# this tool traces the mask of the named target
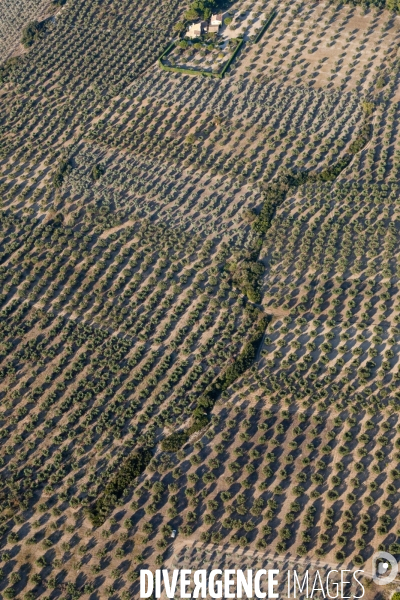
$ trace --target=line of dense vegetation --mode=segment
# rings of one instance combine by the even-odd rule
[[[270,227],[273,218],[277,208],[281,205],[289,191],[307,183],[329,182],[333,182],[340,174],[353,160],[353,156],[359,152],[365,147],[372,135],[372,125],[368,117],[360,131],[346,154],[339,160],[335,164],[316,172],[302,171],[297,172],[288,170],[284,173],[274,182],[269,184],[265,192],[265,201],[259,214],[252,224],[255,231],[261,234],[265,234]]]
[[[174,452],[178,450],[189,440],[190,436],[208,425],[210,420],[210,414],[217,401],[223,392],[248,370],[255,360],[267,326],[270,318],[254,307],[258,314],[258,318],[253,334],[233,363],[223,370],[199,399],[196,407],[193,411],[191,425],[182,431],[176,432],[166,438],[160,443],[163,451]],[[132,455],[125,460],[114,476],[107,484],[104,491],[91,508],[87,510],[87,514],[94,526],[102,525],[116,503],[138,476],[142,474],[151,461],[153,448],[138,448]]]
[[[350,148],[350,152],[342,157],[337,163],[317,172],[295,172],[289,171],[280,176],[277,181],[269,185],[265,192],[265,199],[260,213],[253,222],[253,228],[262,238],[271,226],[276,210],[286,198],[289,191],[306,183],[334,181],[350,163],[355,153],[360,151],[367,143],[372,133],[372,125],[367,120]],[[208,424],[208,414],[212,409],[221,394],[247,370],[255,359],[268,322],[268,317],[264,315],[259,322],[257,332],[246,345],[233,364],[228,367],[216,380],[199,400],[194,412],[192,426],[183,431],[176,432],[162,441],[162,449],[171,452],[179,450],[188,440],[191,435]],[[239,266],[245,265],[244,271],[245,275],[239,278],[239,282],[244,279],[247,283],[242,290],[244,293],[249,290],[250,294],[257,295],[257,301],[261,300],[258,289],[263,270],[262,266],[258,259],[260,249],[262,244],[256,241],[255,245],[257,249],[250,261],[243,262]],[[233,281],[240,287],[240,283]]]
[[[94,526],[98,526],[102,525],[117,501],[123,496],[124,492],[141,473],[146,469],[152,458],[152,452],[148,449],[140,448],[125,460],[114,476],[107,484],[102,495],[97,500],[92,508],[88,509],[87,514]]]
[[[265,234],[269,229],[276,210],[282,203],[285,199],[289,191],[294,189],[304,184],[322,181],[325,182],[334,181],[343,170],[348,166],[352,159],[351,155],[347,154],[335,164],[319,172],[314,172],[302,171],[300,172],[288,171],[280,176],[275,182],[269,184],[265,192],[265,200],[258,216],[252,224],[255,231],[261,234]]]
[[[197,405],[193,413],[193,420],[191,426],[181,432],[176,432],[165,438],[162,442],[161,446],[164,451],[175,452],[181,448],[188,440],[190,436],[208,425],[209,421],[209,415],[222,393],[250,368],[257,356],[258,349],[263,337],[270,318],[266,315],[262,315],[259,319],[257,323],[255,332],[233,363],[226,368],[215,380],[198,400]]]
[[[356,154],[362,150],[366,145],[371,138],[372,132],[372,124],[367,120],[362,127],[358,135],[351,145],[350,144],[349,150],[351,154]]]
[[[262,37],[277,14],[277,11],[274,9],[270,14],[267,19],[262,28],[258,33],[255,38],[255,43],[258,43],[261,38]]]

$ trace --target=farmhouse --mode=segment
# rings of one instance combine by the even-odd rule
[[[218,14],[212,15],[209,23],[206,21],[201,21],[196,23],[192,23],[189,27],[186,33],[186,37],[193,39],[200,37],[207,33],[219,33],[220,27],[223,22],[223,17],[222,13]]]
[[[200,22],[191,24],[186,34],[186,36],[193,39],[193,38],[197,38],[206,33],[207,29],[207,23],[203,21]]]
[[[223,22],[223,15],[221,12],[220,14],[216,14],[211,16],[210,22],[210,26],[221,26]]]

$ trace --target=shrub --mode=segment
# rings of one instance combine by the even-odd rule
[[[102,163],[97,163],[99,164],[94,165],[92,169],[92,177],[94,181],[96,181],[104,174],[105,170],[104,165],[100,164]]]
[[[26,48],[31,46],[35,42],[39,40],[43,36],[44,26],[44,22],[40,23],[37,21],[33,21],[27,25],[23,31],[21,42]]]
[[[53,184],[55,188],[59,188],[61,187],[64,180],[65,175],[71,170],[71,166],[69,160],[62,160],[59,164],[53,176]]]

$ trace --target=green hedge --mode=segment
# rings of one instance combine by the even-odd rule
[[[161,60],[170,53],[175,46],[176,45],[176,41],[173,41],[167,48],[159,58],[159,62],[162,66],[162,63],[160,63]]]
[[[232,55],[229,60],[221,71],[220,76],[222,78],[227,70],[239,51],[245,41],[242,39],[237,39],[238,43]]]
[[[278,11],[274,10],[273,10],[270,14],[259,33],[256,36],[254,42],[257,44],[269,26],[272,21],[275,17]]]
[[[186,74],[198,76],[214,77],[218,78],[222,78],[222,75],[220,73],[216,73],[203,71],[196,71],[194,70],[177,67],[173,67],[167,66],[161,63],[160,64],[161,68],[166,71]]]

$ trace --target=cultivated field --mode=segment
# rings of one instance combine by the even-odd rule
[[[0,25],[0,61],[7,60],[14,52],[19,53],[21,50],[21,39],[23,30],[28,23],[35,20],[41,20],[47,18],[55,12],[58,3],[51,0],[2,0],[1,4]]]
[[[244,37],[243,46],[222,80],[161,71],[157,60],[177,34],[174,28],[187,8],[175,2],[136,4],[106,0],[90,3],[80,0],[67,3],[54,22],[24,55],[0,65],[0,302],[1,568],[0,595],[9,598],[137,598],[139,569],[178,564],[244,565],[238,551],[252,564],[344,565],[370,569],[369,558],[378,547],[400,555],[398,516],[400,465],[400,368],[399,232],[398,57],[400,18],[388,12],[320,2],[234,2],[225,11],[232,18],[223,35]],[[253,38],[273,9],[278,12],[257,44]],[[0,6],[3,23],[13,16],[4,1]],[[35,14],[21,12],[21,29]]]

